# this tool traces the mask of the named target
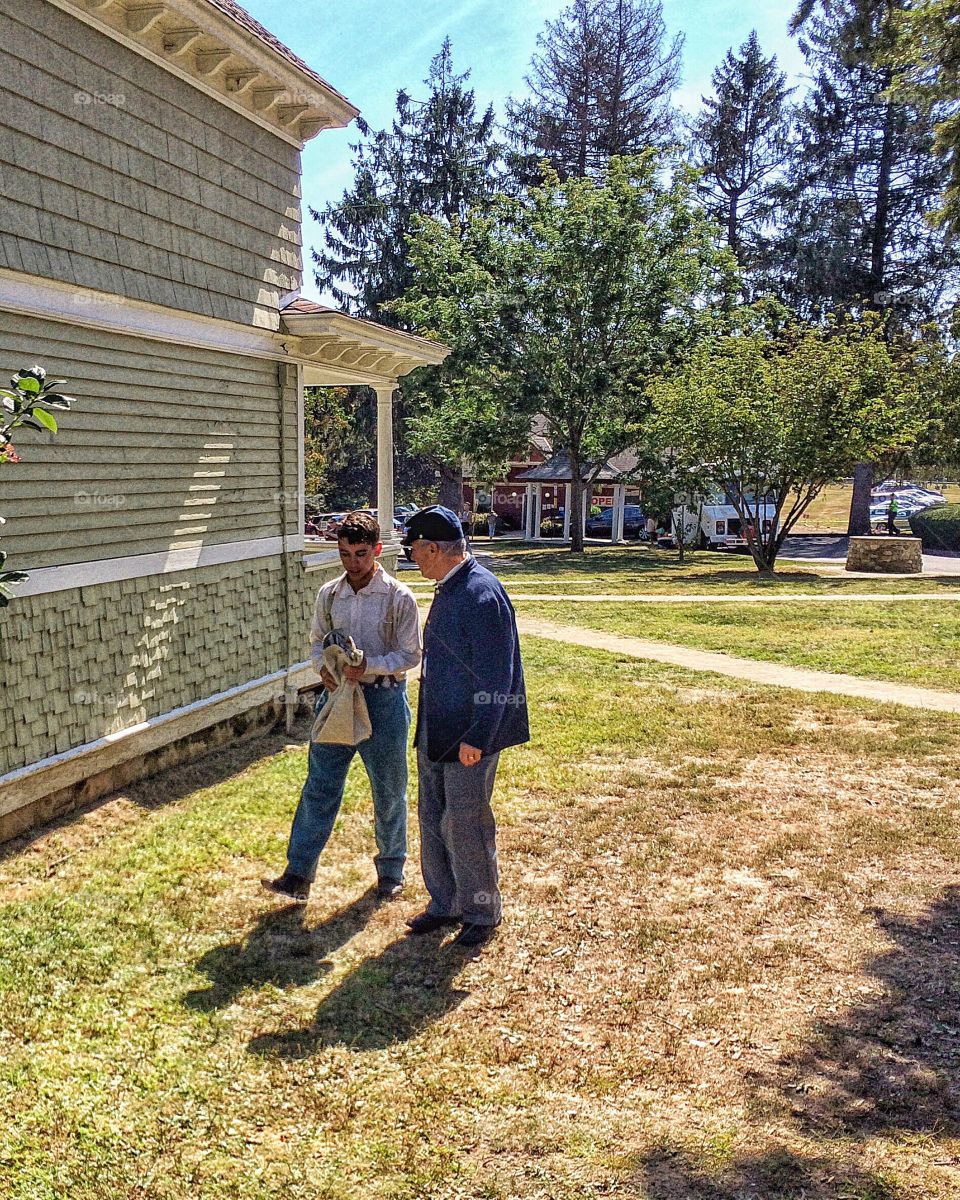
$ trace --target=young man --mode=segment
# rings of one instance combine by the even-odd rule
[[[312,661],[327,690],[336,685],[322,665],[323,638],[334,629],[343,630],[365,654],[359,666],[345,668],[345,677],[361,684],[372,727],[371,736],[356,746],[310,743],[308,773],[292,826],[287,855],[287,867],[279,878],[261,881],[267,890],[298,902],[307,902],[320,854],[331,834],[342,800],[348,769],[355,753],[359,753],[371,785],[378,852],[375,861],[380,899],[393,899],[401,893],[406,855],[407,785],[407,741],[411,716],[407,700],[405,675],[421,661],[422,644],[417,604],[411,590],[383,570],[377,561],[382,548],[378,522],[366,513],[348,513],[338,530],[338,549],[345,573],[319,590],[310,634]]]
[[[490,939],[501,920],[495,825],[491,799],[500,750],[529,740],[525,689],[514,610],[499,580],[468,554],[461,523],[451,510],[435,505],[411,516],[404,539],[422,575],[438,584],[424,633],[424,657],[415,743],[418,753],[421,867],[431,902],[425,912],[407,922],[412,934],[422,934],[449,925],[463,925],[456,941],[464,946],[478,946]]]

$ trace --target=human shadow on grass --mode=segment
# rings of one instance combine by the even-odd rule
[[[406,1040],[460,1004],[469,992],[453,987],[453,981],[473,953],[452,945],[440,946],[441,934],[403,938],[392,942],[378,955],[363,962],[321,1002],[313,1021],[307,1028],[256,1037],[248,1047],[252,1053],[269,1058],[301,1059],[309,1057],[321,1047],[339,1045],[358,1050],[382,1049]]]
[[[816,1023],[806,1046],[784,1057],[768,1072],[753,1072],[746,1078],[752,1092],[773,1115],[791,1124],[799,1135],[845,1146],[847,1155],[834,1158],[827,1152],[810,1156],[783,1148],[737,1158],[721,1170],[681,1149],[663,1145],[646,1156],[640,1172],[649,1200],[667,1200],[682,1194],[694,1200],[776,1200],[803,1196],[810,1200],[897,1200],[904,1192],[894,1179],[856,1163],[856,1144],[881,1136],[913,1135],[956,1137],[960,1129],[960,887],[952,886],[915,921],[877,910],[872,915],[891,940],[891,946],[868,963],[864,973],[876,981],[869,999],[848,1009],[841,1017]]]
[[[216,947],[202,956],[197,963],[197,970],[208,975],[211,986],[186,993],[183,1003],[188,1007],[208,1011],[229,1005],[246,989],[268,983],[280,988],[307,985],[333,969],[328,957],[353,937],[366,923],[376,908],[376,889],[371,888],[316,927],[306,926],[306,906],[290,905],[264,914],[243,938]]]

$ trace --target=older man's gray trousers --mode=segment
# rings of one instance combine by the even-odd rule
[[[500,923],[502,906],[498,883],[495,821],[490,803],[500,754],[485,755],[476,766],[466,767],[459,763],[431,762],[421,749],[418,753],[419,792],[418,808],[423,879],[431,898],[427,910],[431,915],[460,917],[466,923],[495,925]]]

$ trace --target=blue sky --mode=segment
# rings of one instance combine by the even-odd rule
[[[521,96],[538,32],[566,6],[566,0],[352,0],[335,7],[326,0],[241,0],[251,13],[357,106],[374,129],[390,121],[397,91],[402,87],[417,97],[431,59],[447,35],[451,36],[456,70],[469,71],[480,105],[492,102],[499,116],[507,95]],[[739,47],[755,27],[765,54],[777,53],[781,67],[795,80],[802,70],[802,57],[785,29],[796,4],[776,0],[662,0],[668,32],[684,34],[683,83],[674,100],[684,109],[695,109],[702,94],[710,91],[710,73],[730,47]],[[325,131],[307,145],[304,154],[304,240],[307,246],[316,240],[320,227],[305,214],[307,204],[319,209],[339,196],[352,180],[349,145],[359,137],[355,125],[341,131]],[[304,292],[316,292],[309,271],[304,283]]]

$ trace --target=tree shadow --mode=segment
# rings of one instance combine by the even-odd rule
[[[182,1000],[185,1006],[203,1011],[209,1011],[229,1005],[246,989],[270,982],[279,988],[307,985],[333,969],[328,957],[353,937],[366,923],[376,908],[376,889],[372,887],[318,926],[310,928],[305,925],[306,907],[301,905],[290,905],[264,914],[243,938],[214,948],[201,957],[196,967],[209,977],[212,986],[187,993]]]
[[[660,1146],[646,1156],[639,1173],[639,1195],[649,1200],[802,1200],[901,1200],[903,1190],[880,1173],[855,1167],[844,1168],[827,1156],[806,1157],[787,1148],[776,1148],[766,1153],[738,1158],[729,1170],[721,1170],[696,1160],[692,1154],[667,1146]]]
[[[839,1019],[815,1023],[810,1041],[797,1052],[784,1056],[769,1073],[749,1073],[747,1083],[768,1111],[781,1112],[801,1136],[839,1145],[837,1159],[827,1152],[809,1156],[780,1146],[756,1155],[741,1155],[722,1168],[685,1150],[664,1145],[645,1155],[639,1173],[650,1200],[673,1200],[680,1195],[696,1200],[774,1200],[801,1197],[811,1200],[896,1200],[905,1193],[893,1179],[849,1161],[857,1144],[879,1136],[908,1133],[940,1138],[958,1136],[960,1124],[960,886],[951,886],[915,921],[877,910],[872,914],[891,941],[891,946],[868,963],[864,974],[876,980],[868,999],[851,1007]]]
[[[363,962],[321,1002],[313,1021],[307,1028],[256,1037],[249,1045],[250,1052],[268,1058],[300,1059],[309,1057],[321,1047],[338,1045],[357,1050],[383,1049],[409,1039],[460,1004],[470,992],[453,987],[453,981],[474,953],[452,945],[439,946],[441,934],[402,938],[390,943],[380,954]]]
[[[782,1078],[776,1082],[790,1092],[792,1113],[805,1131],[838,1133],[861,1137],[898,1130],[956,1136],[960,1131],[960,886],[951,886],[914,922],[878,909],[871,913],[893,944],[869,963],[865,973],[877,980],[874,996],[848,1010],[842,1020],[819,1023],[808,1046],[778,1063]],[[770,1081],[757,1080],[758,1085],[770,1088]]]

